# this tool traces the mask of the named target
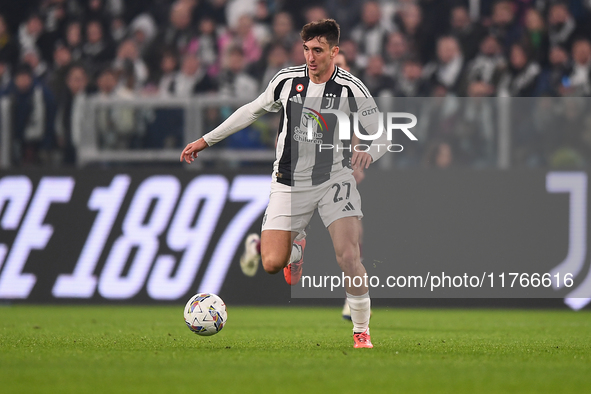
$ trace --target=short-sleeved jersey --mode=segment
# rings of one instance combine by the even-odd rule
[[[281,183],[293,186],[304,186],[321,184],[349,166],[349,155],[345,154],[343,144],[339,139],[337,118],[333,115],[323,116],[319,122],[317,114],[323,109],[338,109],[349,116],[352,112],[358,112],[360,125],[370,133],[377,128],[377,116],[362,116],[361,113],[377,113],[376,105],[368,90],[359,79],[348,72],[335,66],[335,70],[327,82],[320,84],[313,83],[308,76],[308,69],[306,65],[284,68],[276,74],[264,92],[255,100],[256,106],[270,112],[283,111],[279,126],[274,167],[274,178]],[[313,138],[308,140],[308,122],[312,122],[314,131]],[[334,148],[320,149],[320,145]]]

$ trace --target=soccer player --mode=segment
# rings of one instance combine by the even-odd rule
[[[347,63],[346,57],[343,52],[339,52],[335,57],[334,62],[336,66],[350,73],[350,68]],[[352,175],[355,179],[357,186],[361,183],[365,177],[364,170],[362,167],[357,166],[354,170]],[[344,304],[342,311],[342,317],[347,320],[351,320],[351,311],[347,302],[347,299],[345,299]],[[361,220],[359,223],[359,235],[360,257],[362,263],[363,261],[362,249],[363,237],[363,223]],[[354,134],[352,137],[352,141],[353,146],[357,145],[360,141]]]
[[[336,129],[317,129],[309,140],[307,131],[307,122],[313,122],[308,113],[336,107],[347,114],[357,111],[360,125],[370,134],[378,133],[379,115],[375,102],[364,85],[353,75],[335,66],[334,61],[339,49],[340,28],[334,19],[325,19],[305,24],[301,33],[306,64],[287,68],[278,72],[261,95],[253,101],[241,107],[220,125],[183,149],[180,159],[192,163],[201,151],[249,125],[266,112],[284,111],[279,128],[269,203],[263,219],[260,241],[260,253],[265,271],[273,274],[283,270],[287,284],[294,285],[301,279],[305,238],[305,230],[316,208],[331,237],[339,266],[347,277],[364,277],[366,271],[360,260],[359,241],[361,202],[350,167],[343,158],[343,147]],[[345,286],[353,327],[354,348],[373,348],[369,332],[370,302],[367,285],[355,286],[351,280]],[[366,151],[352,149],[350,164],[353,168],[367,168],[384,153],[386,136],[383,132]],[[320,148],[334,145],[334,150]]]

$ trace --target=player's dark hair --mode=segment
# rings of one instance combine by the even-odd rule
[[[310,22],[303,27],[300,33],[301,38],[305,42],[309,41],[315,38],[319,38],[324,37],[331,48],[339,44],[340,32],[340,28],[337,22],[333,19],[321,19],[321,20]]]

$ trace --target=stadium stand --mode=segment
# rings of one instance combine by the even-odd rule
[[[262,90],[278,69],[303,62],[298,35],[301,24],[320,17],[335,17],[342,27],[341,46],[353,73],[362,79],[376,97],[407,98],[420,97],[430,103],[429,118],[447,119],[444,127],[426,127],[420,144],[390,164],[402,167],[446,168],[451,167],[527,167],[576,168],[591,165],[591,104],[584,97],[591,95],[591,1],[579,0],[480,0],[303,1],[297,2],[262,0],[29,0],[0,3],[0,78],[2,147],[0,161],[3,168],[25,166],[68,166],[88,164],[90,155],[81,161],[81,152],[100,152],[150,150],[150,157],[173,158],[172,151],[225,118],[238,103],[236,99],[248,100]],[[253,151],[240,157],[247,161],[270,160],[262,151],[274,149],[273,126],[277,120],[271,116],[248,129],[245,135],[231,139],[221,148]],[[502,106],[497,98],[530,98],[510,105],[520,110],[503,116],[510,117],[509,145],[502,136]],[[455,112],[435,107],[435,98],[457,99]],[[561,132],[560,124],[569,124],[568,132]],[[542,120],[551,110],[552,122]]]

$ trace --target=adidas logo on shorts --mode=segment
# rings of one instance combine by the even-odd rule
[[[344,212],[347,211],[355,210],[355,209],[351,203],[349,202],[342,211]]]

